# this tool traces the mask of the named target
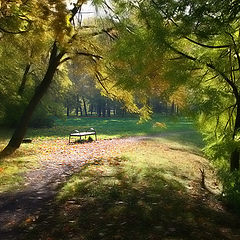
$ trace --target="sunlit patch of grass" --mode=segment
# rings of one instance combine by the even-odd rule
[[[37,157],[35,153],[37,146],[33,144],[22,144],[22,145],[19,150],[18,150],[13,154],[9,157],[7,157],[3,159],[1,159],[0,164],[0,192],[10,191],[18,189],[24,187],[24,173],[27,171],[31,170],[32,168],[37,166]],[[0,144],[0,148],[1,150],[5,146],[5,142],[1,142]]]
[[[143,142],[139,144],[134,151],[128,152],[124,155],[131,159],[132,159],[133,165],[128,166],[129,168],[129,172],[137,166],[148,171],[149,177],[158,177],[159,174],[167,180],[181,184],[183,186],[188,186],[189,182],[193,180],[193,176],[196,178],[199,173],[198,173],[200,165],[191,160],[192,156],[187,157],[188,155],[181,151],[179,153],[178,149],[181,149],[183,146],[178,143],[175,143],[178,147],[176,151],[171,149],[168,141],[164,141],[165,145],[160,144],[157,138],[156,140],[152,141]],[[191,164],[191,168],[189,170],[189,164]],[[183,174],[186,177],[182,178]],[[151,165],[151,172],[149,169]]]
[[[170,145],[187,149],[185,148],[190,149],[198,151],[205,146],[204,145],[203,139],[201,134],[195,130],[191,130],[193,131],[171,132],[165,132],[168,134],[161,136],[158,140],[162,142],[163,143],[165,142]]]

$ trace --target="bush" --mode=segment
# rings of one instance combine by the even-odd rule
[[[221,160],[222,161],[218,161],[217,165],[219,177],[223,185],[223,191],[222,198],[227,205],[232,208],[239,213],[240,213],[240,171],[238,171],[230,172],[228,165],[229,165],[227,161]]]
[[[240,213],[240,172],[238,171],[234,171],[236,172],[231,173],[230,172],[223,183],[223,191],[224,195],[223,196],[227,203],[228,204],[232,207],[239,213]]]
[[[41,117],[35,117],[31,120],[30,125],[30,127],[35,128],[49,128],[53,127],[54,123],[54,119],[52,117],[48,116],[45,116]]]
[[[36,110],[33,115],[31,120],[29,126],[33,128],[49,128],[53,127],[55,121],[54,118],[45,106],[41,103],[42,104],[39,104]]]
[[[22,114],[24,110],[25,105],[19,102],[18,102],[16,103],[7,103],[5,106],[3,117],[2,116],[1,123],[2,125],[8,127],[16,127],[17,123],[18,123],[19,119]]]

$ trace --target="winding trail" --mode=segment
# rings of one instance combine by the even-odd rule
[[[51,211],[52,202],[57,192],[58,187],[63,183],[74,173],[80,171],[82,167],[88,163],[97,161],[106,157],[113,157],[120,153],[125,148],[126,148],[136,141],[133,137],[128,139],[120,139],[104,140],[82,144],[69,144],[64,140],[39,142],[39,167],[27,173],[25,177],[25,187],[21,191],[0,194],[0,240],[13,240],[21,239],[22,231],[22,224],[26,221],[33,221],[36,219],[31,219],[31,216],[36,216],[40,213]]]

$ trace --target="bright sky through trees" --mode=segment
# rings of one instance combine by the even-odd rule
[[[103,10],[104,9],[98,8],[95,7],[97,6],[91,5],[93,4],[89,1],[88,1],[82,5],[81,14],[81,20],[83,21],[89,18],[97,17],[99,16],[103,16],[105,14]],[[73,4],[77,1],[70,1],[72,0],[68,1],[70,0],[66,1],[68,2],[68,8],[71,9]]]

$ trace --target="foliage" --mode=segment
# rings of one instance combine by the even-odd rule
[[[240,77],[239,27],[239,7],[236,1],[217,1],[213,0],[206,3],[198,0],[182,1],[164,1],[160,0],[134,1],[112,1],[118,15],[115,23],[118,33],[110,55],[108,66],[116,86],[120,86],[131,91],[133,95],[140,96],[140,102],[144,105],[148,104],[146,100],[153,89],[168,99],[174,99],[174,94],[182,92],[176,98],[182,106],[190,108],[190,113],[199,119],[202,132],[208,135],[206,139],[212,152],[212,156],[223,156],[231,160],[231,170],[239,169],[239,156],[238,131],[240,127],[240,89],[239,81]],[[227,154],[223,154],[222,147],[226,150]]]
[[[162,69],[167,67],[164,57],[166,54],[165,50],[159,48],[154,41],[154,37],[151,31],[135,24],[138,26],[132,26],[131,32],[127,27],[123,28],[120,23],[119,30],[119,38],[112,43],[111,50],[107,56],[107,61],[104,63],[106,67],[106,72],[110,82],[106,82],[107,89],[110,89],[110,93],[114,93],[118,97],[122,95],[126,97],[124,99],[126,105],[130,111],[138,112],[142,119],[148,119],[152,111],[151,110],[148,105],[149,98],[155,96],[161,97],[162,100],[169,101],[169,96],[173,96],[177,92],[179,92],[179,84],[175,83],[174,85],[169,84],[169,81],[166,81],[165,74],[170,74],[170,72],[166,73]],[[182,98],[171,98],[181,107]],[[187,76],[178,74],[179,78],[186,79]]]
[[[66,0],[58,1],[50,1],[46,0],[41,2],[33,0],[28,2],[19,1],[18,3],[12,2],[1,4],[3,15],[0,24],[0,30],[2,34],[2,41],[6,41],[7,37],[11,34],[22,41],[27,37],[25,52],[27,53],[26,56],[19,51],[19,55],[26,61],[26,67],[22,78],[21,83],[16,95],[19,95],[21,100],[25,98],[26,106],[22,114],[18,117],[19,121],[10,141],[4,150],[0,153],[2,157],[10,154],[16,150],[20,145],[25,134],[31,118],[37,106],[53,81],[54,75],[57,80],[56,74],[62,71],[64,63],[77,56],[82,56],[82,59],[89,58],[91,63],[96,63],[100,57],[96,54],[99,48],[95,47],[94,40],[94,35],[95,28],[89,30],[82,27],[80,21],[76,27],[75,22],[76,15],[81,9],[82,4],[86,2],[80,0],[73,4],[73,9],[68,9]],[[22,95],[28,78],[30,67],[34,70],[35,81],[30,89],[28,97]],[[44,47],[38,49],[36,58],[34,58],[35,51],[32,46],[36,47],[37,45],[34,40],[38,36]],[[61,82],[65,81],[65,76],[57,75],[62,77]],[[44,64],[39,66],[38,61]],[[13,81],[11,77],[10,84]],[[101,34],[100,32],[95,35]]]
[[[223,159],[218,159],[218,161],[215,161],[214,165],[217,167],[218,171],[218,176],[221,181],[222,181],[223,185],[223,190],[221,198],[227,205],[229,207],[235,211],[239,213],[240,213],[240,204],[239,206],[240,200],[240,190],[239,192],[240,186],[240,175],[238,171],[236,171],[229,173],[229,167],[225,160]]]
[[[34,114],[30,123],[30,127],[35,128],[49,128],[53,127],[54,123],[54,118],[48,114],[48,112],[44,107],[40,105]]]

